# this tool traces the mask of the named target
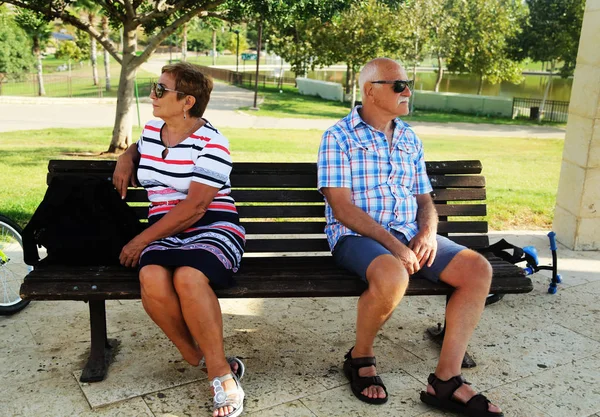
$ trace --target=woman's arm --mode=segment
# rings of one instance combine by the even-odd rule
[[[172,236],[186,229],[198,221],[203,216],[219,190],[218,188],[212,187],[198,182],[192,181],[186,199],[182,200],[158,221],[146,229],[127,244],[121,252],[120,257],[121,264],[128,267],[133,267],[138,264],[141,253],[151,242],[168,236]]]
[[[123,154],[119,156],[113,175],[113,184],[121,196],[122,199],[125,199],[127,189],[129,185],[136,187],[138,186],[135,180],[135,171],[140,159],[140,154],[138,150],[137,144],[132,144]]]

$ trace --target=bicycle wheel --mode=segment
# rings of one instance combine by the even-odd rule
[[[0,216],[0,315],[11,315],[17,313],[28,305],[30,301],[21,299],[19,293],[20,287],[25,277],[33,268],[25,264],[23,258],[23,248],[21,234],[21,228],[11,220],[4,216]]]

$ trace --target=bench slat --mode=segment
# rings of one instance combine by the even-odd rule
[[[275,162],[269,163],[247,162],[236,162],[234,165],[235,172],[239,174],[246,174],[267,173],[271,175],[279,175],[285,173],[289,173],[312,174],[316,173],[317,168],[315,163],[293,163],[285,162],[281,163]],[[68,173],[107,172],[112,174],[116,165],[116,161],[110,160],[50,160],[48,166],[48,172],[53,173]],[[482,170],[482,165],[480,161],[476,160],[464,160],[460,161],[426,161],[426,168],[429,174],[479,174]]]

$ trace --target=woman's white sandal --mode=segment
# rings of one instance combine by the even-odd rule
[[[213,411],[222,408],[231,406],[234,410],[230,413],[225,415],[225,417],[237,417],[243,412],[243,402],[245,394],[241,386],[237,377],[234,374],[230,373],[220,377],[216,377],[211,381],[211,385],[214,392],[213,403]],[[228,390],[224,389],[223,384],[227,381],[233,379],[236,384],[236,388]]]

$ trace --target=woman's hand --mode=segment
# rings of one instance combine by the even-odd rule
[[[142,252],[146,247],[147,243],[141,239],[139,235],[138,235],[123,247],[119,259],[121,264],[126,267],[135,267],[138,265],[140,257]]]
[[[129,185],[136,187],[137,185],[135,179],[135,162],[129,153],[124,153],[118,158],[114,173],[113,174],[113,184],[122,199],[125,199],[127,191]]]

